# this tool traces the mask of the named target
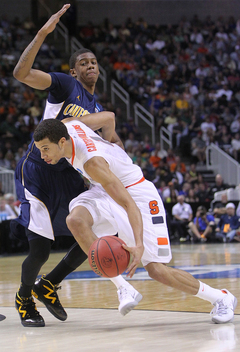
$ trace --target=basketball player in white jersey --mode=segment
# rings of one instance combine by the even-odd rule
[[[190,274],[181,270],[166,266],[170,261],[172,257],[166,221],[166,214],[163,204],[155,187],[151,182],[144,179],[141,169],[136,165],[120,147],[104,140],[81,122],[72,118],[64,120],[65,124],[57,120],[46,120],[40,123],[34,133],[35,146],[40,150],[42,159],[49,164],[55,165],[60,159],[65,157],[67,161],[90,181],[93,187],[72,200],[69,206],[70,214],[67,218],[67,225],[83,250],[87,253],[94,240],[115,230],[118,234],[128,245],[123,247],[131,253],[133,259],[128,268],[128,276],[132,277],[141,260],[150,277],[166,285],[211,302],[214,306],[211,313],[213,323],[228,323],[234,319],[234,310],[237,305],[237,299],[226,289],[221,290],[213,288],[197,280]],[[111,141],[111,133],[115,131],[114,116],[110,113],[107,128],[103,133]],[[100,112],[98,118],[102,118],[106,112]]]

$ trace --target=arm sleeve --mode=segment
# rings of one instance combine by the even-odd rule
[[[75,85],[75,78],[66,74],[62,73],[51,72],[50,74],[52,79],[52,83],[51,85],[48,89],[49,93],[48,100],[51,103],[59,103],[65,100],[71,93]]]

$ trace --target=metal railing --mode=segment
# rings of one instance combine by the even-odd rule
[[[240,184],[240,167],[239,163],[228,154],[214,144],[212,144],[207,147],[206,152],[206,165],[208,170],[212,170],[215,174],[220,173],[223,178],[225,183],[236,186]]]
[[[160,142],[161,150],[168,150],[169,148],[172,149],[172,134],[169,130],[164,127],[161,127],[160,132]],[[167,144],[167,148],[166,146]]]
[[[67,53],[69,50],[69,34],[68,30],[64,24],[60,21],[59,21],[53,33],[54,37],[54,39],[57,39],[59,33],[62,36],[65,42],[65,52]],[[46,12],[47,12],[48,18],[50,18],[52,14],[52,12],[48,6],[42,0],[38,0],[39,4],[43,7]]]
[[[139,119],[140,119],[151,128],[152,142],[153,145],[155,145],[155,129],[154,116],[141,105],[139,103],[135,103],[134,106],[134,115],[135,123],[138,127],[139,125]],[[144,131],[146,127],[145,125],[142,129]]]
[[[99,77],[102,82],[103,86],[103,91],[106,92],[107,92],[107,74],[106,72],[101,65],[97,65],[99,66],[99,73],[100,71]],[[76,51],[85,47],[74,37],[72,37],[70,43],[70,47],[71,55]]]
[[[111,103],[115,106],[116,101],[115,96],[119,96],[118,97],[126,106],[126,119],[129,120],[130,118],[130,97],[128,92],[119,84],[114,80],[112,80],[111,83]]]
[[[0,180],[2,187],[2,189],[4,193],[13,193],[16,200],[16,193],[14,177],[14,171],[12,170],[10,170],[0,167]]]

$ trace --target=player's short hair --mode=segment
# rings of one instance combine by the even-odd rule
[[[94,54],[92,55],[96,55],[90,50],[85,48],[83,48],[78,50],[72,54],[69,60],[69,65],[70,69],[73,69],[75,66],[78,56],[85,53],[89,53],[87,52]]]
[[[39,123],[39,124],[36,128],[33,135],[34,141],[38,142],[46,138],[48,138],[50,142],[57,144],[62,137],[65,137],[67,141],[68,140],[70,139],[70,136],[66,127],[61,121],[54,119],[46,119]]]

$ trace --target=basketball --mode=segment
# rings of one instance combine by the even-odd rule
[[[119,238],[114,236],[106,236],[96,240],[91,246],[89,250],[88,257],[89,263],[93,271],[100,276],[109,278],[117,276],[123,273],[127,269],[130,259],[130,253],[121,246],[126,243]]]

